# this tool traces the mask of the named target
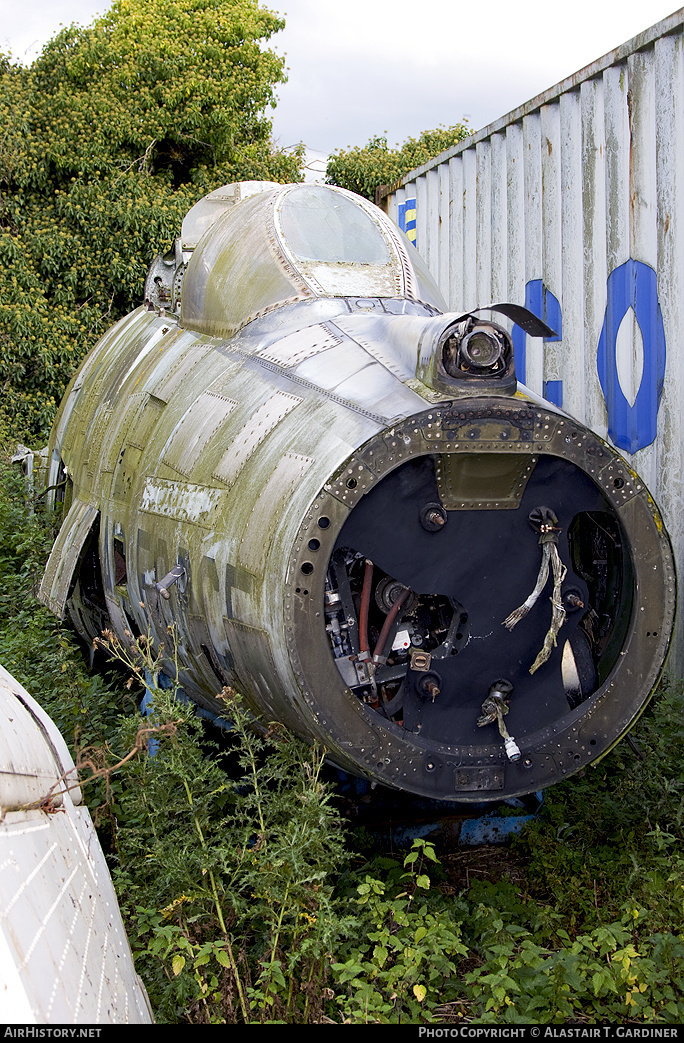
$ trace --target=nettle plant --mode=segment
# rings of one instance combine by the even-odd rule
[[[153,650],[147,637],[131,638],[127,648],[109,634],[102,640],[108,651],[146,681],[149,699],[146,723],[158,729],[153,749],[131,765],[117,799],[116,868],[114,873],[137,960],[158,1014],[168,1021],[222,1022],[317,1021],[330,994],[325,985],[331,953],[354,922],[334,894],[333,882],[346,860],[343,829],[332,799],[322,780],[324,751],[301,742],[279,727],[258,727],[233,690],[223,689],[228,736],[224,743],[209,735],[189,704],[178,701],[182,694],[160,674],[161,649]],[[141,718],[122,721],[122,745],[134,744]],[[168,640],[175,646],[172,628]]]

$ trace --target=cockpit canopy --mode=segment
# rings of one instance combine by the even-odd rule
[[[382,298],[407,299],[425,304],[443,313],[448,308],[417,250],[382,211],[361,197],[336,187],[307,184],[294,185],[268,187],[224,208],[218,204],[215,218],[207,223],[207,208],[201,200],[184,221],[184,239],[196,208],[201,235],[192,253],[182,285],[181,324],[198,332],[228,338],[258,316],[285,305],[316,298]]]

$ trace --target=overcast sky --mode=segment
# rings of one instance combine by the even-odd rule
[[[289,82],[278,89],[279,102],[273,115],[274,137],[284,148],[302,140],[310,150],[323,156],[335,149],[366,144],[370,137],[386,132],[392,146],[425,130],[467,119],[471,128],[477,131],[677,10],[676,3],[653,0],[578,0],[562,5],[543,0],[468,0],[421,0],[270,0],[265,4],[286,17],[286,29],[271,40],[274,47],[288,58]],[[10,50],[16,58],[29,63],[62,24],[86,24],[110,5],[104,0],[0,0],[0,49]]]

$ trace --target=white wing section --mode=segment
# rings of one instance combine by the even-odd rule
[[[96,1024],[153,1023],[153,1018],[144,988],[136,973],[109,872],[88,809],[80,805],[81,791],[75,786],[76,770],[65,743],[50,718],[9,673],[0,666],[0,1023],[51,1024]]]

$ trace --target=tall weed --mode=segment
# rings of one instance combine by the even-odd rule
[[[118,796],[115,878],[153,1004],[164,1021],[263,1023],[319,1020],[324,1008],[326,980],[332,951],[354,923],[333,893],[333,880],[345,861],[344,836],[336,809],[322,782],[323,750],[309,747],[278,727],[261,734],[233,691],[224,689],[231,730],[228,744],[211,740],[190,707],[179,703],[173,690],[157,685],[149,670],[153,708],[147,722],[158,730],[153,756],[141,756],[131,765]],[[132,717],[122,722],[122,746],[132,744],[140,722]]]

